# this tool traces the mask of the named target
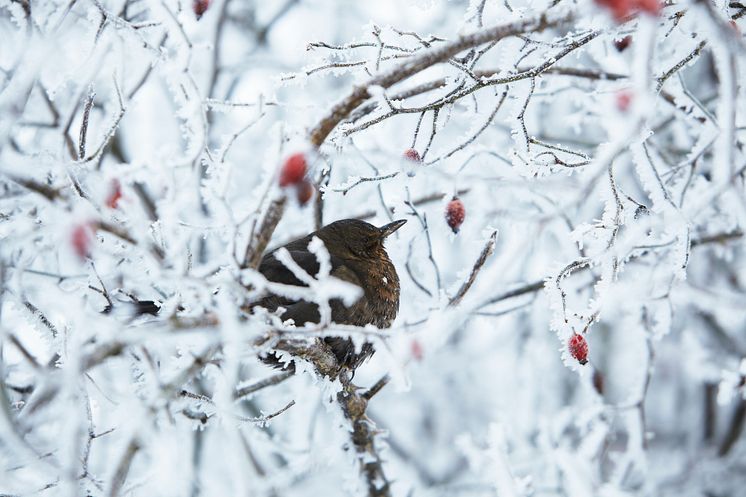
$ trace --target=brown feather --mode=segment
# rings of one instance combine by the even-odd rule
[[[400,222],[388,232],[363,221],[350,219],[335,222],[304,237],[284,245],[295,262],[309,274],[314,277],[320,268],[317,259],[307,248],[314,236],[321,239],[330,255],[331,275],[361,287],[364,293],[355,303],[348,307],[336,299],[330,301],[333,323],[361,326],[372,324],[379,328],[390,327],[398,312],[400,292],[399,280],[396,270],[383,245],[385,237],[404,223]],[[280,317],[293,320],[298,327],[307,322],[318,323],[320,319],[318,308],[315,304],[304,301],[293,301],[277,295],[269,295],[255,304],[274,312],[281,306],[287,309]],[[358,366],[373,353],[372,345],[367,342],[359,353],[355,351],[354,345],[349,338],[331,337],[324,340],[332,349],[341,365],[353,369]],[[287,284],[305,286],[281,263],[274,256],[276,248],[262,259],[259,270],[270,281]]]

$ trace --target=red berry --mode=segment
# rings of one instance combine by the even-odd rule
[[[304,154],[300,153],[296,153],[287,158],[283,165],[280,173],[279,184],[282,188],[291,185],[295,185],[302,181],[307,172],[307,163]]]
[[[571,356],[578,361],[581,365],[585,365],[588,361],[587,360],[589,350],[587,342],[583,336],[576,333],[568,340],[568,349]]]
[[[616,105],[618,109],[622,112],[626,112],[629,108],[632,102],[633,97],[632,93],[626,90],[622,90],[617,93],[616,98]]]
[[[84,260],[90,256],[90,246],[92,242],[93,236],[89,225],[86,223],[84,224],[75,225],[71,234],[71,241],[72,247],[77,256],[82,260]]]
[[[418,340],[413,340],[411,343],[411,355],[413,359],[417,361],[421,361],[423,357],[423,349],[421,345]]]
[[[446,221],[448,225],[453,231],[454,233],[458,233],[459,229],[465,218],[465,207],[462,201],[456,197],[452,197],[454,198],[447,204],[445,214]]]
[[[634,0],[635,7],[637,7],[640,11],[645,12],[652,15],[657,17],[659,14],[661,9],[661,5],[660,0]]]
[[[121,184],[119,180],[115,178],[111,181],[110,186],[110,190],[108,195],[106,199],[106,204],[108,207],[113,209],[117,207],[118,203],[122,196]]]
[[[626,36],[620,39],[614,40],[614,45],[617,50],[617,51],[622,52],[631,44],[632,40],[631,34]]]
[[[594,0],[597,4],[608,9],[617,22],[621,22],[635,11],[640,11],[645,12],[654,16],[658,16],[660,12],[661,6],[660,0]]]
[[[608,9],[616,21],[620,22],[630,14],[635,0],[595,0],[597,4]]]
[[[420,155],[418,151],[412,148],[409,148],[404,151],[403,156],[405,158],[414,162],[422,162],[421,156]]]
[[[307,180],[303,180],[296,185],[296,194],[298,202],[302,206],[306,204],[314,195],[315,189],[312,183]]]
[[[205,12],[206,12],[210,5],[210,0],[193,0],[193,10],[196,16],[197,20],[199,20]]]

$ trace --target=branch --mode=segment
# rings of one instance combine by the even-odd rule
[[[391,117],[403,113],[418,113],[443,107],[453,103],[462,98],[486,87],[506,84],[525,79],[534,79],[547,71],[558,61],[582,46],[588,43],[600,35],[601,31],[593,31],[578,39],[571,42],[562,50],[554,55],[546,57],[546,61],[530,69],[525,70],[502,77],[496,77],[500,72],[491,71],[494,77],[483,76],[476,82],[469,86],[461,85],[446,95],[424,106],[406,108],[402,107],[393,108],[389,111],[352,128],[346,129],[345,133],[346,137],[353,133],[360,131]],[[425,91],[430,91],[436,87],[430,87]],[[375,110],[375,106],[369,110]]]
[[[686,56],[658,78],[656,82],[656,93],[660,91],[667,80],[674,74],[680,70],[693,59],[700,55],[700,54],[706,45],[707,41],[702,41],[697,46],[697,47]]]
[[[359,185],[366,182],[374,182],[381,181],[395,177],[400,173],[398,172],[394,172],[383,176],[369,177],[360,177],[354,182],[350,185],[343,187],[332,188],[331,191],[341,193],[345,196],[350,190]]]
[[[90,113],[92,109],[96,93],[90,85],[84,108],[83,118],[80,130],[78,153],[78,160],[82,160],[85,156],[87,133],[89,122]]]
[[[391,378],[387,373],[382,378],[378,380],[375,384],[362,394],[362,396],[365,400],[369,400],[383,389],[387,385]]]
[[[293,376],[294,372],[292,371],[283,371],[267,378],[255,382],[235,389],[232,397],[236,400],[243,398],[264,388],[278,384]]]
[[[282,196],[272,201],[264,217],[260,228],[247,247],[244,259],[243,267],[258,268],[268,244],[276,227],[284,213],[287,202],[287,197],[283,194]]]
[[[541,72],[543,75],[548,74],[577,77],[594,80],[602,80],[615,81],[628,78],[627,75],[594,70],[568,67],[550,67]],[[445,77],[421,84],[388,97],[392,101],[400,101],[444,87],[447,82]],[[378,101],[373,100],[368,102],[354,111],[348,120],[350,122],[355,122],[367,115],[375,111],[378,107]],[[490,78],[500,73],[501,69],[484,69],[474,71],[475,75],[480,78]],[[524,77],[518,79],[528,78],[535,73],[535,68],[519,68],[518,73]]]
[[[367,484],[369,497],[391,497],[390,483],[383,470],[382,460],[375,445],[375,436],[376,432],[366,414],[368,399],[365,395],[360,395],[356,386],[352,384],[346,374],[341,374],[340,379],[343,385],[343,390],[337,394],[337,399],[345,416],[350,422],[352,426],[352,432],[351,436],[363,474]]]
[[[410,196],[410,192],[408,187],[406,187],[407,199],[404,203],[411,209],[413,215],[416,216],[422,227],[428,247],[428,257],[433,267],[436,279],[437,289],[437,294],[439,294],[442,287],[440,274],[440,270],[433,255],[432,244],[426,214],[420,214],[415,207],[413,203],[409,200]]]
[[[322,341],[316,340],[311,344],[306,340],[299,340],[283,339],[272,345],[273,349],[284,351],[294,356],[312,363],[316,369],[317,373],[332,380],[336,379],[340,372],[340,367],[336,358],[330,347]]]
[[[387,71],[371,78],[361,85],[355,86],[350,93],[334,106],[329,112],[309,133],[309,141],[316,148],[320,147],[334,128],[362,103],[371,96],[368,89],[373,86],[387,88],[436,64],[446,61],[463,50],[529,31],[540,32],[547,28],[569,21],[574,17],[574,13],[549,14],[544,12],[536,16],[490,27],[460,37],[455,41],[422,51]],[[270,206],[258,234],[247,247],[243,267],[257,268],[274,231],[284,212],[286,200],[284,196],[280,199],[275,200]]]
[[[134,457],[141,448],[137,440],[133,438],[130,442],[118,464],[114,475],[112,479],[111,486],[107,496],[111,497],[117,497],[120,493],[120,491],[126,480]]]
[[[743,398],[739,399],[726,434],[722,441],[717,454],[721,457],[726,456],[738,440],[743,430],[746,419],[746,401]]]
[[[545,283],[544,280],[539,280],[503,293],[486,301],[479,307],[483,307],[516,297],[537,292],[543,288]],[[722,244],[732,240],[741,239],[744,234],[740,231],[728,232],[702,237],[691,241],[691,248],[709,244]],[[586,267],[578,269],[578,273],[589,269],[587,265]]]
[[[29,191],[36,193],[44,197],[49,201],[53,201],[61,196],[60,190],[31,179],[19,177],[9,173],[1,173],[10,180]]]
[[[94,229],[109,233],[132,245],[139,246],[143,246],[133,236],[122,227],[105,221],[97,221],[92,224]],[[152,242],[148,248],[158,261],[163,261],[165,254],[162,248]]]
[[[471,272],[468,278],[462,285],[456,294],[448,303],[448,307],[454,307],[458,306],[475,281],[478,274],[486,262],[487,258],[493,253],[496,242],[497,231],[493,231],[488,241],[484,247],[473,267]]]
[[[439,201],[448,196],[452,196],[452,194],[440,193],[431,193],[415,199],[408,203],[417,207]],[[352,217],[356,219],[361,219],[363,220],[372,218],[377,215],[377,211],[373,210],[369,210]],[[456,196],[462,197],[470,191],[469,187],[468,188],[460,189],[456,192]],[[389,210],[392,214],[395,210],[391,208]]]
[[[375,445],[375,436],[377,432],[366,414],[368,400],[388,382],[388,375],[385,376],[366,392],[361,394],[356,386],[352,384],[347,370],[340,367],[336,357],[330,347],[324,342],[317,339],[311,343],[307,340],[287,340],[283,339],[270,346],[275,349],[285,351],[312,364],[319,375],[327,377],[331,380],[339,379],[343,387],[336,397],[344,415],[352,426],[351,439],[356,451],[362,474],[367,484],[369,497],[391,497],[390,484],[383,470],[382,460]],[[269,338],[265,337],[255,342],[258,347]]]
[[[482,29],[470,34],[463,35],[454,41],[425,50],[407,59],[389,70],[371,78],[366,82],[354,87],[348,95],[332,107],[331,111],[310,131],[310,142],[318,148],[338,124],[349,116],[353,110],[371,96],[368,89],[372,87],[388,88],[434,65],[445,61],[462,51],[485,43],[498,40],[526,32],[539,32],[549,27],[564,23],[573,19],[574,13],[549,14],[545,12],[535,16]]]

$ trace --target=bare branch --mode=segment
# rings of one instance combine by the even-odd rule
[[[250,242],[246,250],[243,267],[258,268],[267,246],[276,227],[284,213],[287,202],[287,198],[283,193],[282,196],[272,201],[269,206],[262,220],[262,223],[257,233]]]
[[[283,371],[267,378],[244,386],[240,386],[236,388],[233,394],[234,399],[242,399],[258,391],[267,387],[276,385],[284,381],[293,376],[293,371]]]
[[[344,187],[332,188],[331,191],[341,193],[345,195],[351,190],[355,187],[363,183],[370,182],[376,182],[381,181],[395,177],[399,174],[399,172],[395,172],[386,175],[373,177],[360,177],[350,185]]]
[[[84,107],[83,118],[80,131],[78,151],[78,160],[82,160],[85,156],[86,140],[90,114],[94,102],[95,92],[91,86],[88,93]]]
[[[472,268],[470,275],[457,292],[450,300],[448,304],[449,307],[455,307],[459,305],[475,281],[477,276],[486,262],[489,256],[493,253],[496,243],[497,231],[493,231]]]
[[[356,87],[338,103],[329,112],[310,132],[310,141],[314,146],[319,147],[335,127],[366,99],[370,97],[368,89],[373,86],[388,88],[431,66],[444,61],[464,50],[481,44],[532,31],[537,32],[571,20],[575,14],[564,12],[558,15],[543,13],[536,16],[483,29],[471,34],[461,36],[458,40],[429,49],[411,57],[404,62]]]
[[[116,497],[120,495],[120,493],[129,473],[132,462],[141,447],[139,442],[134,437],[125,449],[124,453],[118,463],[114,474],[108,494],[109,497]]]

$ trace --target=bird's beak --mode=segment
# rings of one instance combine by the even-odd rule
[[[403,220],[398,220],[391,223],[385,225],[379,228],[381,236],[381,238],[385,238],[392,234],[404,225],[408,221],[405,219],[401,219]]]

